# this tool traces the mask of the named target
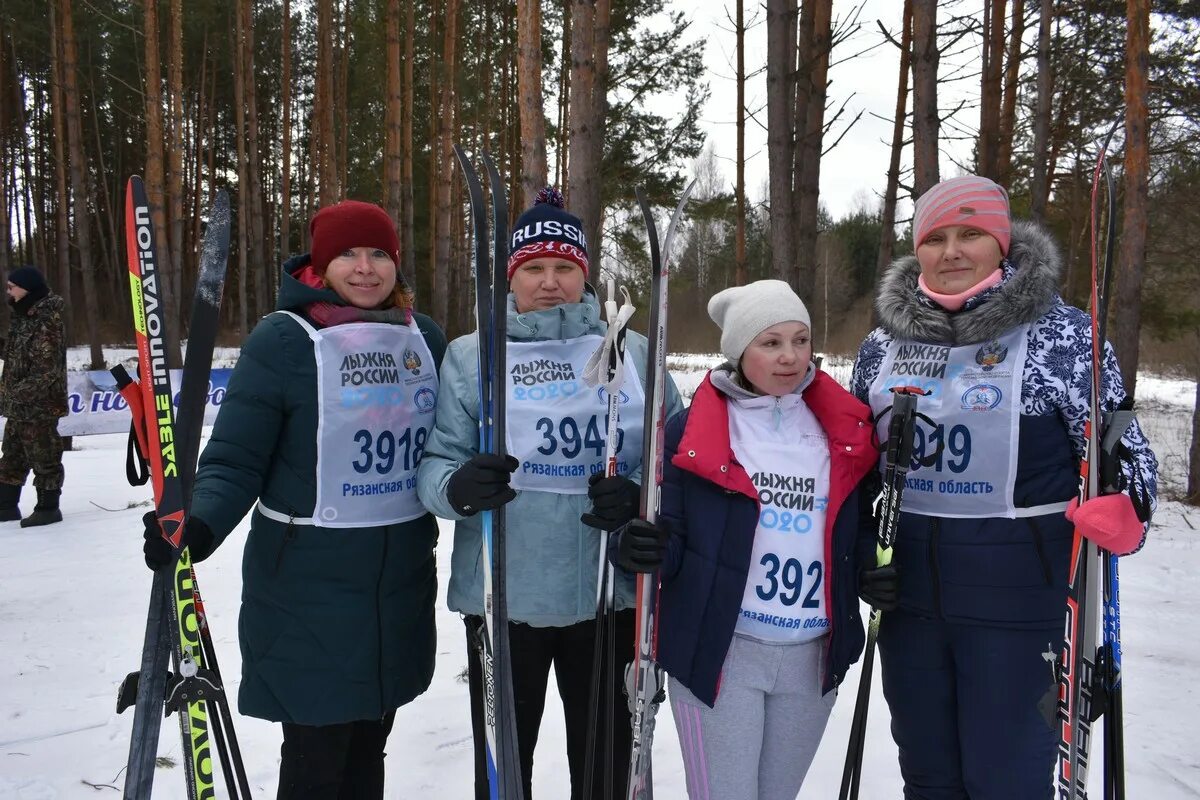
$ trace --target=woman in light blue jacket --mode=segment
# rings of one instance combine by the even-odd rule
[[[478,452],[477,334],[468,334],[450,343],[441,370],[436,422],[419,469],[418,492],[426,507],[438,516],[456,521],[448,604],[465,617],[476,768],[476,798],[489,797],[485,756],[481,670],[476,647],[484,610],[481,524],[477,512],[507,504],[507,598],[517,730],[526,799],[531,797],[532,761],[552,665],[565,711],[572,800],[589,797],[603,785],[602,769],[596,770],[593,788],[584,786],[594,642],[599,529],[614,531],[638,513],[647,339],[631,330],[626,337],[626,375],[620,406],[618,476],[603,478],[607,396],[582,381],[583,367],[606,333],[595,291],[586,283],[587,253],[581,222],[563,208],[560,193],[546,188],[514,227],[508,270],[510,289],[507,312],[508,362],[507,459]],[[633,579],[620,572],[616,584],[618,669],[603,678],[617,693],[613,764],[624,765],[632,726],[621,687],[634,642]],[[678,392],[667,377],[667,416],[682,408]],[[626,769],[618,765],[612,778],[616,797],[625,795]],[[596,736],[596,764],[604,764],[603,736]]]

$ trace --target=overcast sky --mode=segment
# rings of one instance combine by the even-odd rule
[[[845,111],[825,140],[827,147],[861,109],[863,115],[836,148],[823,157],[821,171],[821,201],[836,219],[855,208],[860,202],[877,203],[886,181],[899,67],[899,50],[888,42],[857,56],[883,40],[877,19],[899,40],[902,5],[901,0],[833,0],[835,21],[844,21],[861,5],[858,34],[834,50],[830,79],[827,120],[849,96]],[[734,0],[715,0],[701,4],[672,0],[673,6],[687,10],[695,38],[706,40],[706,63],[711,94],[700,121],[732,188],[736,147],[736,48],[732,23]],[[758,22],[747,34],[746,71],[753,76],[747,87],[747,106],[759,121],[748,120],[746,134],[747,170],[747,196],[753,201],[763,200],[767,170],[766,136],[765,11],[760,1],[744,0],[747,23]],[[978,80],[973,78],[940,89],[939,105],[946,110],[965,96],[971,107],[959,112],[961,123],[974,128],[979,120],[976,107]],[[977,71],[978,36],[965,38],[957,48],[962,55],[941,60],[940,73],[943,77],[965,62],[967,72]],[[950,157],[963,161],[970,159],[971,143],[943,142],[941,172],[943,178],[961,174]],[[979,0],[965,0],[959,14],[983,5]],[[910,211],[905,203],[898,217],[907,217]]]

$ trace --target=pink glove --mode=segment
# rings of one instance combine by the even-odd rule
[[[1137,549],[1143,537],[1144,525],[1138,518],[1131,499],[1124,492],[1092,497],[1080,506],[1078,498],[1072,499],[1065,513],[1066,518],[1073,523],[1082,535],[1100,547],[1116,555],[1127,555]]]

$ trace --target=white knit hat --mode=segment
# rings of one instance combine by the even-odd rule
[[[708,314],[722,330],[720,345],[722,352],[729,361],[736,366],[746,348],[756,336],[764,330],[781,322],[796,321],[812,327],[807,308],[788,283],[778,280],[760,280],[744,286],[728,288],[714,295],[708,302]]]

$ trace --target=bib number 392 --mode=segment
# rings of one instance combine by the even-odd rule
[[[821,561],[813,561],[805,568],[800,559],[790,558],[783,562],[775,553],[765,553],[759,563],[766,567],[767,571],[763,582],[756,587],[757,596],[764,602],[771,602],[778,594],[780,603],[790,608],[800,600],[805,574],[813,579],[801,604],[801,608],[818,608],[820,604],[817,593],[821,586],[823,567]]]

